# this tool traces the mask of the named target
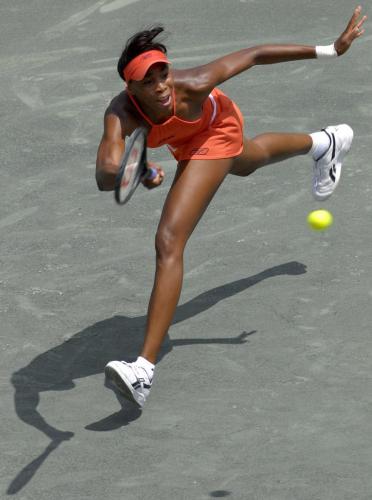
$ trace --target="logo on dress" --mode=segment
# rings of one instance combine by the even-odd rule
[[[205,155],[209,152],[209,148],[195,148],[191,150],[191,154],[194,155]]]

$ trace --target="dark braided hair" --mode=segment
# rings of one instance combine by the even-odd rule
[[[164,44],[157,42],[153,42],[154,38],[164,31],[164,29],[161,25],[157,25],[145,30],[138,32],[129,38],[121,55],[118,62],[117,67],[118,72],[121,78],[124,80],[123,71],[127,64],[133,59],[140,54],[152,50],[159,50],[165,54],[167,54],[167,50]]]

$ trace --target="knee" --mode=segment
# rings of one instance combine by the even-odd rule
[[[184,248],[183,238],[169,226],[165,226],[159,228],[156,234],[155,241],[155,245],[157,260],[164,261],[174,260],[182,257]]]
[[[256,169],[266,165],[270,163],[271,157],[270,149],[268,148],[266,143],[260,135],[251,140],[255,147],[253,158],[253,164]]]
[[[252,174],[252,173],[259,167],[249,162],[235,162],[230,172],[233,175],[242,177],[246,177]]]
[[[250,175],[260,168],[268,163],[270,159],[270,155],[268,150],[258,142],[257,143],[254,139],[250,141],[250,150],[248,154],[238,157],[234,160],[232,168],[230,173],[237,176],[246,177]]]

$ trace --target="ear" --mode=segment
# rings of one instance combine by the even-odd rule
[[[128,94],[133,95],[135,94],[133,83],[131,80],[127,83],[126,84],[126,90]]]

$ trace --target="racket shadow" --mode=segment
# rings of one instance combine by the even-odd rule
[[[74,433],[58,429],[46,421],[37,409],[41,392],[72,390],[75,386],[74,380],[102,373],[107,362],[122,356],[129,360],[136,358],[143,342],[146,319],[146,315],[132,318],[124,316],[114,316],[89,326],[61,344],[37,356],[26,366],[13,373],[11,380],[14,390],[15,411],[20,420],[43,433],[50,439],[50,443],[44,452],[18,473],[7,490],[7,494],[15,494],[29,482],[50,453],[64,441],[69,441]],[[209,309],[221,301],[245,290],[266,279],[282,275],[298,275],[306,273],[306,265],[296,262],[290,262],[268,269],[253,276],[245,278],[208,290],[177,308],[173,324],[179,323]],[[86,425],[85,429],[93,431],[110,431],[126,425],[140,417],[141,411],[127,402],[123,405],[123,400],[118,393],[114,391],[123,409],[99,421]],[[159,357],[159,361],[175,347],[196,344],[243,344],[253,332],[242,332],[237,337],[180,339],[171,341],[167,335]]]

